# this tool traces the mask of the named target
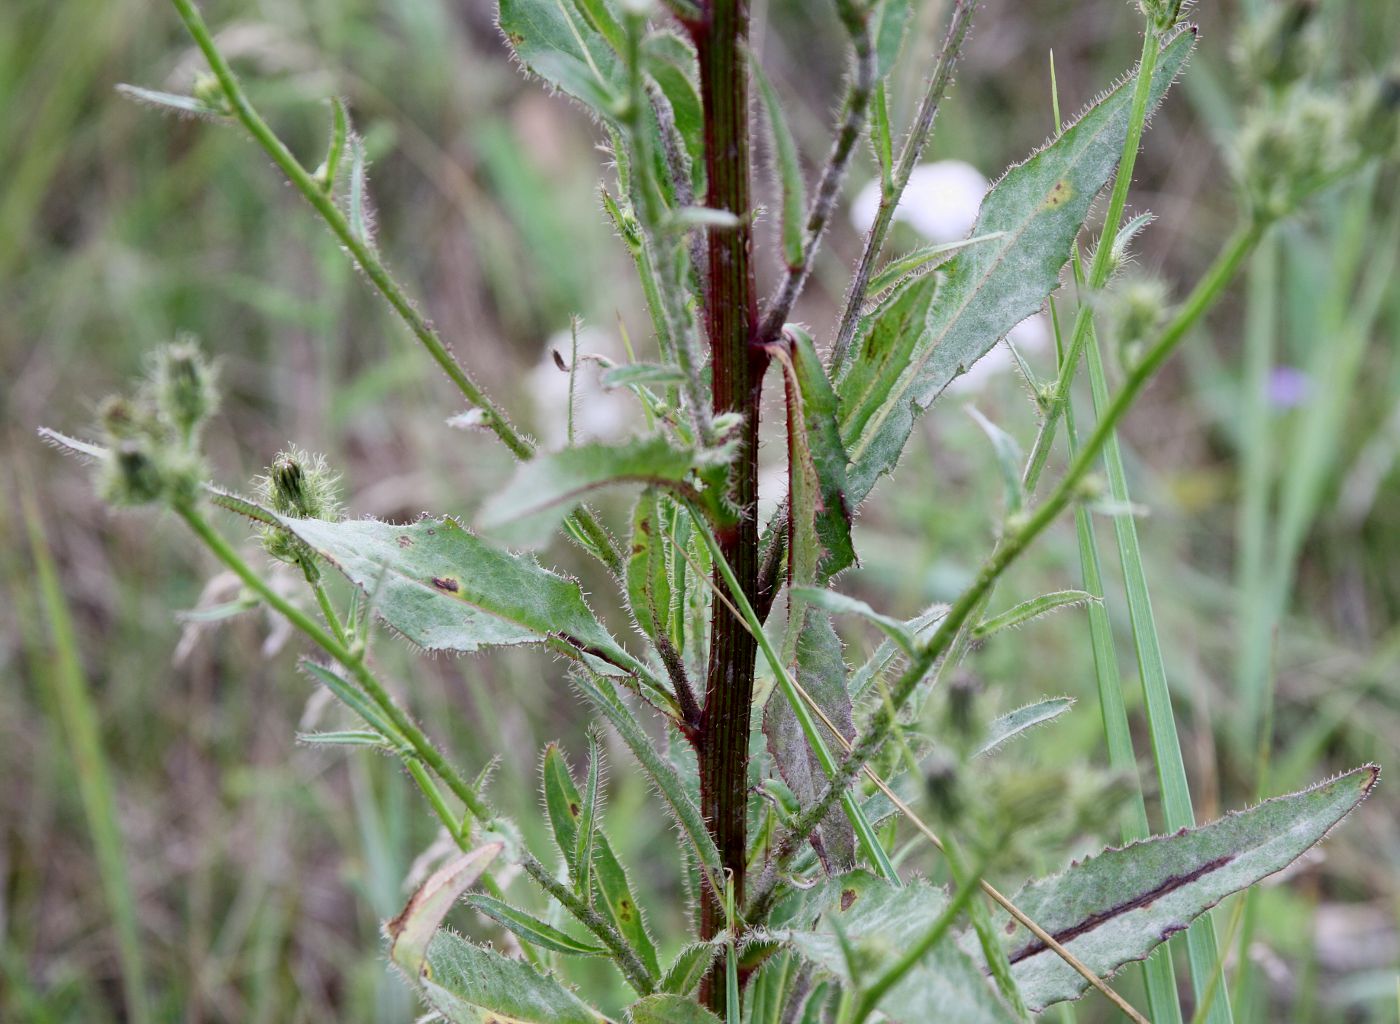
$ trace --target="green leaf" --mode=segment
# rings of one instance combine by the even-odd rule
[[[694,449],[677,448],[665,437],[659,435],[613,446],[594,442],[540,455],[520,465],[510,482],[487,502],[479,514],[482,527],[510,541],[533,546],[546,542],[568,513],[592,492],[603,487],[627,483],[654,486],[676,486],[683,482],[697,463]]]
[[[600,910],[638,954],[652,975],[660,974],[657,954],[624,869],[615,855],[605,834],[600,831],[595,835],[592,869],[594,890],[600,899]],[[546,749],[542,770],[546,810],[556,842],[567,863],[577,848],[579,826],[582,813],[582,799],[558,747],[551,743]]]
[[[859,963],[883,965],[895,961],[926,932],[949,902],[944,892],[919,879],[900,889],[865,872],[856,872],[826,881],[803,901],[803,906],[823,911],[816,927],[775,932],[805,957],[850,985],[860,981],[851,977],[842,940],[850,944]],[[1016,1019],[984,977],[978,963],[961,951],[950,934],[934,946],[929,955],[893,987],[878,1006],[889,1019],[908,1022],[955,1021],[959,1024],[1012,1024]]]
[[[196,97],[148,89],[128,84],[118,84],[115,88],[118,93],[139,103],[183,115],[193,115],[203,117],[228,117],[228,111],[213,106]]]
[[[347,202],[347,216],[352,235],[370,248],[374,248],[373,219],[368,198],[367,159],[364,140],[357,132],[349,135],[349,150],[351,157],[351,170]]]
[[[591,885],[593,855],[600,811],[601,752],[595,737],[589,736],[590,757],[577,828],[576,842],[572,859],[578,880],[578,891],[586,897]]]
[[[1031,620],[1060,609],[1098,600],[1094,595],[1082,590],[1066,590],[1038,596],[1021,603],[1006,611],[982,621],[973,630],[973,639],[982,640],[1002,630],[1017,627]]]
[[[642,41],[642,56],[645,70],[654,79],[671,108],[672,117],[690,162],[693,191],[697,195],[703,194],[704,168],[702,103],[698,87],[698,68],[694,49],[688,41],[672,32],[660,31],[649,35]]]
[[[851,515],[847,495],[846,465],[848,460],[838,426],[838,402],[808,333],[791,325],[783,330],[787,347],[776,352],[783,365],[786,389],[790,476],[790,504],[794,534],[789,557],[794,560],[814,555],[817,561],[811,573],[792,561],[788,581],[797,585],[830,578],[856,561],[851,535]],[[813,541],[803,541],[803,533],[815,531]]]
[[[663,992],[679,995],[688,995],[697,989],[722,947],[718,944],[711,942],[690,943],[681,949],[661,980],[660,987]]]
[[[390,956],[394,963],[411,979],[420,978],[426,962],[430,943],[446,915],[462,894],[482,875],[502,849],[502,843],[487,844],[457,856],[432,874],[415,892],[399,915],[386,924],[386,932],[390,940]]]
[[[705,869],[716,882],[722,877],[722,863],[719,853],[699,811],[673,765],[660,755],[635,717],[628,709],[621,706],[614,695],[605,694],[597,679],[591,678],[584,672],[576,672],[572,681],[589,702],[608,719],[648,776]]]
[[[1005,507],[1005,515],[1009,517],[1021,512],[1025,504],[1025,493],[1021,480],[1022,452],[1014,438],[989,420],[974,407],[970,405],[965,409],[992,442],[997,464],[1003,480]]]
[[[1068,697],[1056,697],[1032,703],[994,719],[989,725],[986,738],[975,755],[980,756],[992,753],[1008,740],[1015,738],[1034,727],[1057,718],[1073,706],[1074,700]]]
[[[1151,838],[1076,863],[1061,874],[1027,884],[1011,901],[1098,974],[1107,976],[1129,961],[1144,959],[1163,939],[1186,928],[1191,921],[1225,897],[1286,867],[1321,839],[1373,789],[1380,769],[1367,765],[1304,791],[1272,799],[1202,827]],[[1025,1003],[1037,1012],[1055,1002],[1077,998],[1088,985],[1080,975],[1021,926],[999,911],[995,919]]]
[[[912,0],[881,0],[875,9],[871,31],[876,53],[876,81],[886,78],[894,68],[912,17]]]
[[[868,660],[851,675],[850,688],[853,699],[858,699],[868,690],[878,677],[887,671],[905,649],[892,638],[882,642]],[[932,634],[937,624],[947,613],[949,605],[941,603],[935,603],[913,618],[901,624],[903,630],[911,634],[918,643],[925,642]]]
[[[687,998],[671,994],[655,994],[638,1001],[627,1009],[631,1024],[719,1024],[720,1020],[716,1015]]]
[[[868,288],[869,294],[878,295],[893,287],[906,277],[924,269],[942,257],[948,257],[966,248],[1001,238],[1003,233],[995,232],[987,235],[977,235],[961,240],[923,247],[891,261],[871,278]]]
[[[1019,322],[1037,311],[1057,284],[1060,270],[1096,196],[1116,168],[1128,129],[1132,90],[1129,76],[1092,107],[1073,126],[1025,162],[1010,169],[985,199],[972,235],[1001,232],[1000,239],[959,252],[937,275],[924,275],[905,284],[866,318],[836,389],[842,400],[842,435],[850,449],[849,498],[854,506],[866,497],[880,476],[894,468],[916,419],[954,378],[967,370]],[[1153,76],[1151,106],[1158,104],[1192,49],[1194,32],[1183,31],[1165,45]]]
[[[601,373],[599,379],[602,387],[609,390],[614,388],[659,385],[663,386],[681,384],[685,379],[685,373],[678,366],[647,363],[630,363],[607,368]]]
[[[846,672],[841,646],[828,616],[810,607],[804,611],[796,644],[794,678],[849,741],[855,734],[851,701],[846,688]],[[781,687],[775,687],[765,707],[763,730],[772,759],[781,776],[803,807],[812,805],[826,787],[828,775],[805,735],[804,730]],[[812,838],[812,844],[830,874],[849,870],[855,863],[855,834],[841,807],[833,807]],[[818,725],[829,749],[838,749],[838,740],[822,725]]]
[[[453,1024],[609,1024],[609,1019],[589,1006],[553,978],[541,974],[528,964],[476,946],[448,931],[437,933],[428,951],[428,970],[418,978],[418,985],[428,1004]]]
[[[467,898],[465,903],[498,923],[532,945],[570,955],[597,956],[608,956],[609,952],[604,947],[581,941],[525,912],[487,895],[475,892]]]
[[[806,202],[804,182],[797,147],[776,92],[765,74],[759,61],[751,56],[750,64],[771,132],[773,154],[781,187],[782,205],[782,243],[784,258],[790,268],[802,264],[805,236]]]
[[[425,519],[407,526],[368,520],[327,521],[278,517],[280,523],[365,591],[378,615],[404,637],[425,650],[475,651],[484,647],[558,641],[554,646],[563,653],[634,671],[641,667],[600,624],[588,608],[578,583],[542,568],[531,556],[504,552],[484,542],[451,519]]]
[[[310,745],[339,746],[367,746],[383,748],[391,747],[390,742],[379,732],[364,730],[346,730],[342,731],[297,733],[296,738],[298,742]]]
[[[633,513],[631,542],[625,575],[628,600],[634,617],[642,631],[655,643],[670,643],[671,590],[667,556],[668,542],[663,534],[665,520],[663,516],[661,495],[654,489],[647,489],[641,495]]]
[[[854,614],[866,619],[879,628],[897,648],[900,653],[912,657],[917,641],[914,633],[906,623],[876,611],[866,602],[826,588],[807,586],[792,587],[792,596],[834,614]]]
[[[406,746],[400,733],[358,687],[335,670],[303,658],[299,663],[301,668],[328,689],[347,706],[362,718],[384,737],[404,747]]]
[[[626,69],[602,32],[598,31],[576,8],[572,0],[499,0],[499,26],[521,63],[533,73],[582,103],[599,117],[613,117],[626,90]]]

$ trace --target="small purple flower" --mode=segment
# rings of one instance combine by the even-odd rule
[[[1312,388],[1311,378],[1306,372],[1296,367],[1281,365],[1275,367],[1270,374],[1267,386],[1267,397],[1270,404],[1276,409],[1285,410],[1295,408],[1303,404],[1309,399]]]

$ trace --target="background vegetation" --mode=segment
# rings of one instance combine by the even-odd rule
[[[294,744],[296,729],[320,713],[277,624],[256,612],[201,625],[175,613],[238,599],[185,533],[103,511],[84,473],[37,443],[36,425],[85,427],[91,402],[134,375],[152,344],[188,330],[221,358],[227,402],[208,442],[222,480],[248,480],[289,440],[324,451],[344,473],[352,512],[406,520],[424,509],[471,514],[510,468],[497,444],[445,424],[459,409],[447,384],[350,268],[330,237],[241,134],[155,114],[116,95],[117,82],[187,90],[199,65],[170,8],[153,0],[10,0],[0,33],[0,583],[0,1018],[37,1021],[118,1020],[121,957],[141,958],[160,1019],[200,1021],[411,1021],[416,1008],[381,956],[376,928],[403,903],[404,880],[434,838],[394,763]],[[1400,213],[1394,176],[1375,176],[1329,194],[1308,219],[1287,225],[1248,279],[1152,388],[1124,430],[1133,494],[1151,510],[1139,524],[1199,817],[1306,784],[1335,769],[1392,757],[1400,715],[1400,288],[1390,286]],[[647,342],[625,249],[606,229],[595,191],[601,161],[588,120],[511,69],[486,0],[264,0],[207,5],[257,100],[306,159],[323,145],[327,95],[343,94],[368,138],[381,248],[465,361],[521,419],[556,420],[562,390],[547,347],[580,314],[584,349]],[[1394,1019],[1400,944],[1400,814],[1385,785],[1287,888],[1263,891],[1235,998],[1253,1020],[1373,1020]],[[1119,0],[985,3],[929,155],[970,157],[989,178],[1051,132],[1050,51],[1065,112],[1084,104],[1136,55],[1139,15]],[[976,425],[949,407],[921,422],[917,451],[864,509],[863,565],[842,587],[906,616],[959,591],[987,546],[1001,482]],[[1161,218],[1144,237],[1141,270],[1189,281],[1219,244],[1233,200],[1223,157],[1239,117],[1231,51],[1251,4],[1205,4],[1199,56],[1149,133],[1131,205]],[[385,666],[435,738],[473,771],[501,752],[493,794],[504,810],[536,801],[536,752],[555,737],[578,760],[586,722],[532,655],[392,660]],[[988,644],[969,662],[998,710],[1052,693],[1087,698],[1083,708],[1021,743],[1017,757],[1057,764],[1104,764],[1086,623],[1072,611]],[[806,154],[819,160],[840,85],[842,40],[826,5],[758,0],[755,39]],[[1400,7],[1323,2],[1325,64],[1345,74],[1382,70],[1400,33]],[[667,826],[620,755],[609,783],[613,840],[637,871]],[[1021,596],[1079,584],[1076,535],[1064,521],[1007,585]],[[798,314],[821,324],[839,304],[859,236],[841,221]],[[1049,869],[1064,849],[1116,838],[1115,806],[1096,797],[1046,852],[1027,840],[1024,861]],[[975,400],[1003,426],[1027,438],[1035,412],[1011,373],[991,379]],[[662,873],[640,879],[653,917],[682,912]],[[1260,692],[1273,739],[1261,753],[1239,724]],[[940,5],[929,0],[917,49],[930,52]],[[1240,903],[1227,903],[1217,923],[1239,945]],[[1109,1019],[1094,996],[1074,1010],[1080,1020]],[[561,544],[553,557],[583,575],[594,571]],[[853,627],[846,641],[864,651],[879,639]],[[1135,677],[1128,680],[1129,713],[1143,725]]]

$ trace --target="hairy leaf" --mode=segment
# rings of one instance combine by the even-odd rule
[[[601,373],[599,378],[601,386],[607,389],[645,385],[663,385],[680,384],[685,381],[685,374],[679,367],[672,365],[648,363],[629,363],[610,367]]]
[[[634,949],[653,976],[660,973],[655,946],[648,932],[626,873],[602,830],[595,833],[592,869],[593,886],[599,897],[599,908]],[[551,743],[546,749],[542,770],[546,810],[556,843],[568,862],[577,848],[580,821],[583,813],[581,796],[558,747]]]
[[[877,295],[891,288],[905,278],[929,267],[933,263],[971,246],[995,240],[1002,236],[999,232],[986,235],[976,235],[960,240],[923,247],[891,261],[872,277],[868,286],[869,294]]]
[[[482,893],[474,893],[466,899],[467,904],[498,923],[532,945],[570,955],[609,956],[609,951],[601,946],[577,939],[528,913]]]
[[[603,627],[586,605],[579,584],[541,567],[531,556],[500,551],[449,519],[425,519],[411,525],[397,525],[371,520],[328,521],[277,517],[284,526],[366,592],[377,614],[403,636],[424,649],[472,652],[484,647],[558,641],[559,650],[631,670],[638,664]]]
[[[796,642],[794,677],[848,741],[854,737],[852,705],[846,687],[846,672],[840,644],[828,616],[815,609],[806,609]],[[809,744],[797,717],[780,687],[773,690],[765,708],[763,729],[774,764],[802,806],[813,804],[826,787],[828,775]],[[813,837],[813,844],[829,872],[842,872],[854,865],[855,845],[854,830],[841,808],[833,807]],[[839,749],[838,742],[823,725],[819,727],[829,749]]]
[[[698,88],[698,71],[695,52],[690,43],[675,33],[660,31],[648,35],[642,42],[642,55],[646,71],[654,79],[670,106],[677,133],[684,145],[691,169],[692,185],[695,195],[703,194],[704,169],[702,104]]]
[[[506,487],[489,499],[479,514],[482,527],[512,542],[535,546],[547,541],[567,514],[591,492],[603,487],[627,483],[660,486],[676,486],[687,478],[697,459],[693,449],[676,448],[667,438],[658,435],[618,445],[591,443],[540,455],[520,465]]]
[[[801,921],[797,927],[776,932],[803,956],[849,984],[852,980],[843,940],[854,953],[858,965],[879,964],[879,968],[863,970],[870,975],[897,959],[926,933],[949,902],[944,892],[919,879],[901,889],[864,872],[855,872],[826,881],[803,902],[806,914],[817,908],[823,913],[814,926]],[[936,944],[925,959],[894,986],[878,1006],[891,1019],[906,1022],[955,1021],[959,1024],[1009,1024],[1017,1019],[986,980],[975,960],[961,951],[950,934]]]
[[[1013,437],[988,419],[974,407],[969,405],[967,411],[992,443],[998,467],[1003,480],[1005,500],[1004,514],[1009,517],[1020,512],[1025,504],[1025,492],[1021,480],[1021,468],[1023,460],[1021,449]]]
[[[490,843],[460,855],[436,871],[418,888],[400,914],[387,924],[391,959],[411,978],[417,978],[422,972],[428,953],[430,942],[441,925],[443,919],[458,899],[481,875],[502,850],[502,843]]]
[[[1068,711],[1074,705],[1074,699],[1067,697],[1057,697],[1035,702],[998,717],[990,723],[985,740],[976,752],[977,756],[989,754],[1006,742],[1041,724],[1053,720]]]
[[[1062,608],[1083,604],[1097,599],[1090,593],[1079,590],[1066,590],[1038,596],[1021,603],[1004,612],[980,622],[973,630],[973,637],[978,640],[984,639],[1002,630],[1020,626],[1026,622]]]
[[[751,63],[753,77],[758,86],[758,90],[771,133],[773,155],[781,188],[782,208],[782,245],[784,257],[790,267],[800,265],[803,257],[806,222],[806,207],[805,188],[797,147],[777,94],[758,60],[754,59]]]
[[[1144,959],[1157,945],[1225,897],[1284,868],[1320,840],[1372,790],[1380,769],[1368,765],[1309,789],[1273,799],[1201,827],[1152,838],[1075,863],[1062,873],[1027,884],[1012,902],[1098,974],[1108,975],[1129,961]],[[1084,979],[1020,925],[999,912],[995,920],[1026,1004],[1037,1011],[1056,1002],[1076,998],[1087,988]]]
[[[571,0],[499,0],[499,25],[520,62],[533,73],[581,102],[599,117],[613,117],[626,90],[626,69],[604,34],[595,28]]]
[[[687,945],[681,949],[661,980],[660,987],[663,992],[687,996],[697,988],[721,949],[721,945],[711,942],[700,942]]]
[[[589,1006],[552,977],[543,975],[526,963],[474,945],[449,931],[437,933],[428,951],[428,969],[416,980],[428,1004],[453,1024],[609,1024],[609,1018]]]
[[[854,614],[866,619],[879,628],[897,647],[904,655],[912,655],[916,644],[915,636],[907,623],[875,611],[867,602],[824,588],[808,586],[797,586],[792,589],[792,596],[834,614]]]
[[[784,369],[788,422],[791,526],[789,582],[796,585],[828,579],[857,560],[851,539],[851,515],[847,497],[846,465],[848,461],[838,425],[838,402],[808,333],[790,326],[783,332],[788,345],[777,353]],[[813,556],[817,562],[811,571],[797,564],[797,560]],[[816,535],[808,541],[803,535],[809,531]]]
[[[851,452],[850,496],[853,505],[864,499],[880,476],[894,468],[916,418],[953,379],[968,369],[1019,322],[1037,311],[1058,282],[1058,276],[1093,201],[1117,165],[1128,128],[1132,89],[1121,82],[1059,137],[1023,163],[1011,168],[984,200],[973,235],[1001,232],[999,239],[961,251],[937,273],[908,281],[867,317],[837,388],[842,400],[842,434]],[[1164,47],[1153,77],[1151,105],[1159,103],[1193,47],[1194,32],[1182,31]]]
[[[662,497],[655,489],[647,489],[642,493],[634,510],[632,522],[632,537],[626,569],[627,595],[635,620],[645,634],[655,642],[670,644],[671,589],[667,555],[670,544],[663,535],[665,519],[662,513]]]
[[[720,1024],[720,1018],[691,1000],[675,994],[658,994],[646,997],[631,1005],[627,1012],[632,1024]]]
[[[892,638],[882,642],[868,660],[851,675],[850,688],[853,699],[861,697],[881,675],[887,671],[904,651],[903,646]],[[900,625],[920,643],[925,642],[948,611],[948,604],[935,603],[913,618]]]

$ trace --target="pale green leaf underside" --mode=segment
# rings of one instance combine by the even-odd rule
[[[528,69],[589,107],[600,116],[610,116],[618,99],[626,91],[626,72],[621,61],[601,33],[595,30],[575,7],[574,0],[499,0],[499,21],[501,29],[520,60]]]
[[[664,486],[682,483],[694,465],[695,451],[675,447],[664,437],[656,436],[618,445],[586,444],[540,455],[520,465],[509,483],[486,503],[480,514],[481,527],[509,541],[532,546],[546,542],[567,513],[593,491],[603,487],[627,483]]]
[[[439,931],[428,949],[428,970],[417,981],[427,1002],[453,1024],[606,1024],[609,1019],[586,1004],[552,977],[543,976],[528,964],[476,946],[449,931]]]
[[[718,1017],[692,1000],[671,994],[656,994],[642,999],[627,1009],[631,1024],[721,1024]]]
[[[864,499],[880,476],[894,468],[915,420],[957,376],[966,371],[1015,325],[1038,310],[1052,290],[1093,201],[1117,166],[1128,127],[1132,92],[1129,75],[1058,138],[1023,163],[1011,168],[984,200],[973,235],[1001,232],[998,239],[961,251],[935,274],[918,278],[901,287],[867,319],[837,389],[843,401],[843,434],[850,451],[849,496],[853,505]],[[1153,76],[1151,106],[1156,107],[1193,48],[1194,32],[1187,29],[1166,44]],[[894,321],[881,330],[881,318]]]
[[[1051,721],[1068,711],[1074,705],[1074,699],[1067,697],[1055,697],[1036,702],[1014,710],[994,719],[988,728],[986,738],[977,752],[978,756],[990,754],[1006,742],[1041,724]]]
[[[578,583],[542,568],[531,556],[506,552],[491,546],[450,519],[425,519],[407,526],[368,520],[327,521],[278,517],[288,529],[365,591],[376,613],[405,638],[424,649],[472,652],[484,647],[536,643],[557,637],[569,649],[622,667],[636,664],[631,657],[589,611]]]
[[[608,956],[608,950],[601,946],[579,940],[533,916],[485,894],[477,893],[469,896],[466,903],[534,946],[570,955],[597,956]]]
[[[1099,975],[1108,975],[1129,961],[1143,959],[1165,938],[1185,928],[1189,922],[1228,895],[1281,870],[1316,843],[1371,791],[1380,770],[1368,765],[1299,793],[1278,797],[1200,828],[1153,838],[1089,858],[1052,877],[1031,882],[1012,898],[1017,906]],[[1037,1011],[1056,1002],[1078,997],[1086,987],[1084,979],[1025,929],[1000,912],[994,919],[1013,967],[1014,976],[1027,1005]]]
[[[856,950],[858,959],[867,954],[882,963],[892,962],[914,944],[932,925],[948,901],[944,892],[919,879],[900,889],[865,872],[854,872],[826,882],[805,903],[827,909],[815,928],[780,932],[802,955],[848,983],[847,964],[832,919]],[[974,960],[960,950],[951,936],[947,936],[880,1002],[879,1009],[892,1019],[909,1024],[928,1021],[955,1021],[959,1024],[1008,1024],[1016,1019],[991,987]]]

